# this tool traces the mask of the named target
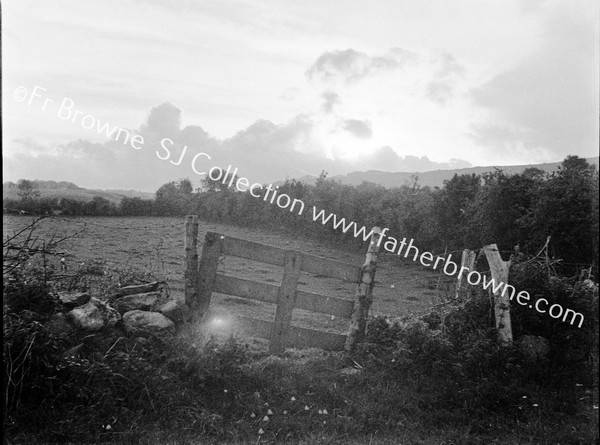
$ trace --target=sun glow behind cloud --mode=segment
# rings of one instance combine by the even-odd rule
[[[350,0],[341,9],[339,2],[300,3],[291,1],[172,2],[124,0],[77,2],[71,0],[16,2],[4,2],[4,171],[10,180],[38,174],[60,179],[65,169],[50,170],[47,165],[75,164],[83,152],[73,147],[106,143],[101,137],[12,101],[11,93],[18,85],[42,85],[56,97],[70,97],[87,113],[125,128],[140,128],[152,108],[169,101],[181,110],[182,128],[199,125],[217,142],[240,156],[251,144],[256,153],[299,155],[298,161],[268,167],[283,177],[303,172],[317,175],[322,167],[339,172],[364,169],[401,169],[434,168],[449,165],[451,159],[463,159],[462,164],[496,165],[556,161],[568,154],[595,155],[598,148],[598,24],[593,20],[599,8],[592,0],[520,2],[467,1],[458,3],[435,0],[419,2],[384,1],[376,8]],[[103,179],[91,170],[84,177],[94,178],[96,186]],[[28,160],[46,158],[44,166]],[[110,148],[98,154],[109,156]],[[438,162],[421,163],[422,158]]]

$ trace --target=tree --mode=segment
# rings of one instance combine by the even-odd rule
[[[438,234],[440,238],[438,242],[440,248],[447,246],[451,248],[465,248],[469,244],[466,239],[466,229],[469,225],[467,214],[469,207],[473,205],[475,199],[481,187],[481,177],[475,174],[469,175],[459,175],[455,174],[452,179],[448,181],[444,181],[444,188],[439,191],[435,196],[433,208],[433,215],[435,219],[435,223],[439,230]]]
[[[119,207],[121,214],[127,216],[150,216],[153,214],[154,202],[153,200],[145,200],[141,198],[137,197],[130,198],[125,196],[121,201]]]
[[[17,193],[19,197],[22,202],[27,202],[39,197],[40,193],[37,184],[33,181],[28,180],[24,179],[18,180],[17,189]]]
[[[186,214],[191,207],[192,201],[193,187],[189,179],[183,179],[178,182],[172,181],[160,187],[156,194],[155,207],[157,215],[162,216],[178,216]]]
[[[183,196],[190,196],[193,192],[193,187],[190,180],[186,178],[187,179],[182,179],[180,180],[177,188],[178,188],[179,193]]]
[[[96,216],[112,216],[116,214],[117,210],[115,204],[102,197],[98,196],[94,196],[92,200],[85,204],[85,211],[87,215]]]
[[[539,192],[545,180],[533,169],[522,174],[508,175],[501,171],[483,174],[483,184],[466,213],[467,221],[467,238],[469,246],[475,246],[496,243],[503,245],[509,244],[524,247],[531,241],[534,230],[531,226],[530,219],[532,209],[539,196]],[[535,240],[531,248],[539,251],[540,247]]]
[[[208,192],[226,192],[230,189],[229,186],[230,183],[234,185],[232,188],[235,192],[235,185],[238,179],[237,175],[234,176],[232,181],[232,173],[227,173],[225,179],[216,180],[212,180],[207,174],[204,179],[201,180],[201,187],[203,191]]]
[[[549,176],[541,192],[540,198],[535,209],[534,222],[538,228],[537,232],[540,238],[537,243],[542,243],[546,236],[551,236],[551,248],[555,257],[560,258],[575,267],[566,267],[565,272],[573,273],[578,269],[577,264],[584,265],[597,264],[597,234],[594,229],[598,226],[597,198],[596,191],[597,172],[595,166],[589,164],[585,159],[574,156],[568,156],[563,162],[558,171]]]

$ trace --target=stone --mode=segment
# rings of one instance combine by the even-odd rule
[[[123,324],[126,331],[131,334],[148,333],[160,333],[165,332],[174,333],[175,329],[175,323],[162,314],[157,312],[137,310],[133,310],[123,314]]]
[[[114,307],[122,314],[134,310],[140,310],[149,311],[153,310],[157,303],[160,294],[157,292],[148,292],[150,293],[131,294],[133,295],[124,296],[118,299],[113,302]]]
[[[187,320],[189,316],[189,309],[184,301],[179,299],[173,299],[168,301],[164,304],[158,308],[158,311],[176,323],[180,323]]]
[[[544,360],[547,358],[549,350],[549,341],[543,337],[532,335],[523,335],[519,341],[519,347],[527,362],[531,364]]]
[[[77,356],[81,350],[84,346],[83,342],[82,344],[81,342],[80,344],[76,346],[69,349],[62,354],[65,358]]]
[[[340,369],[340,374],[343,375],[347,376],[359,374],[362,371],[360,370],[352,367],[348,367],[341,370]]]
[[[139,294],[153,292],[157,290],[161,282],[157,281],[156,282],[138,285],[132,285],[123,287],[118,290],[115,296],[117,297],[121,297],[129,295]]]
[[[58,292],[58,296],[59,300],[68,311],[78,306],[86,304],[90,299],[90,295],[85,292]]]
[[[51,316],[48,321],[44,325],[44,330],[48,333],[55,336],[60,337],[67,337],[72,334],[74,330],[67,320],[67,318],[64,313],[58,313]]]
[[[588,358],[589,350],[582,348],[578,348],[570,348],[566,351],[565,358],[568,361],[572,363],[576,363],[585,361]]]
[[[86,331],[97,331],[106,327],[114,326],[121,318],[119,313],[107,303],[96,298],[92,297],[89,302],[84,305],[75,308],[66,315],[67,319],[77,328]]]

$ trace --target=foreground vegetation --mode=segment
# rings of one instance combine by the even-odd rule
[[[519,305],[510,306],[515,343],[506,347],[498,346],[492,307],[488,295],[479,290],[439,303],[428,314],[394,319],[380,317],[370,320],[366,339],[352,355],[314,350],[294,351],[272,358],[233,337],[224,342],[198,329],[177,337],[125,336],[118,326],[95,333],[53,330],[55,315],[65,310],[55,295],[67,284],[39,261],[40,243],[32,234],[21,248],[5,242],[5,253],[13,256],[3,267],[4,377],[4,431],[15,443],[186,443],[476,444],[589,444],[598,442],[598,228],[597,171],[580,158],[568,157],[559,172],[548,176],[532,170],[516,175],[455,176],[443,189],[432,190],[414,185],[387,190],[369,183],[355,188],[329,181],[324,173],[313,187],[288,180],[279,191],[363,225],[386,225],[392,234],[413,237],[421,248],[436,251],[479,247],[493,242],[512,253],[509,282],[517,288],[582,314],[586,319],[581,329]],[[119,207],[97,200],[74,207],[107,214],[172,215],[197,213],[207,220],[268,227],[326,241],[330,245],[359,246],[353,236],[297,216],[245,194],[205,181],[201,190],[194,192],[188,180],[163,185],[152,201],[123,201]],[[103,281],[99,297],[109,295],[117,286],[149,281],[147,277],[130,272],[107,274],[100,263],[81,266],[77,276],[69,279],[68,288],[88,291],[91,276]],[[518,344],[525,335],[545,341],[550,348],[532,357]],[[30,205],[33,213],[40,211],[34,189],[25,187],[19,205]],[[56,242],[41,243],[43,253]],[[477,262],[478,271],[487,266]]]
[[[251,348],[232,336],[225,341],[201,331],[179,337],[140,337],[124,335],[117,327],[94,333],[58,332],[52,328],[53,315],[64,309],[54,295],[60,285],[33,264],[12,269],[4,279],[4,430],[14,443],[141,443],[153,444],[224,443],[436,444],[443,443],[470,444],[588,444],[596,441],[598,428],[598,354],[598,288],[588,282],[550,277],[536,262],[525,259],[514,268],[514,280],[586,315],[586,324],[580,329],[525,310],[512,312],[516,338],[526,334],[544,335],[550,342],[550,355],[531,362],[518,346],[498,347],[489,299],[483,294],[420,317],[397,319],[375,318],[370,321],[366,341],[351,355],[313,350],[291,351],[277,358]],[[126,274],[115,278],[121,285],[142,281],[147,277]],[[86,270],[106,281],[106,294],[115,289],[102,270]],[[81,274],[81,284],[89,277]]]

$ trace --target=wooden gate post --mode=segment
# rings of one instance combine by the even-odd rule
[[[462,273],[463,267],[466,267],[469,271],[467,274],[474,270],[475,261],[476,257],[476,252],[468,249],[464,249],[462,253],[461,262],[461,266],[459,275],[457,279],[456,290],[456,294],[455,298],[457,299],[460,297],[460,293],[462,282],[464,276]]]
[[[287,339],[291,323],[292,313],[296,300],[296,293],[297,285],[302,264],[302,257],[297,251],[286,251],[284,262],[284,269],[282,282],[278,292],[276,312],[271,334],[269,349],[269,353],[276,354],[284,352]]]
[[[362,271],[361,282],[358,284],[356,293],[357,305],[353,313],[349,329],[346,340],[345,350],[349,352],[353,351],[358,343],[363,340],[365,335],[368,312],[372,302],[372,293],[374,285],[375,272],[377,267],[378,252],[380,247],[379,238],[382,236],[380,227],[374,227],[369,247],[367,251],[365,262],[362,267]]]
[[[504,295],[505,291],[505,286],[497,286],[497,292],[493,292],[494,298],[494,309],[497,331],[498,329],[498,339],[503,345],[507,345],[511,343],[513,339],[510,312],[510,301],[508,296]],[[508,285],[508,280],[510,261],[503,261],[496,244],[491,244],[483,247],[487,259],[490,266],[491,276],[496,284],[503,283]]]
[[[186,217],[185,232],[185,239],[184,243],[185,253],[185,270],[184,274],[185,284],[185,300],[188,307],[190,309],[197,299],[197,285],[198,263],[197,243],[198,225],[198,218],[194,215],[189,215]]]
[[[208,232],[205,237],[201,256],[198,267],[198,273],[196,285],[197,287],[197,298],[191,302],[190,308],[192,313],[192,322],[197,322],[204,316],[208,309],[210,304],[212,292],[214,288],[215,279],[217,270],[219,257],[222,247],[222,238],[213,232]]]

